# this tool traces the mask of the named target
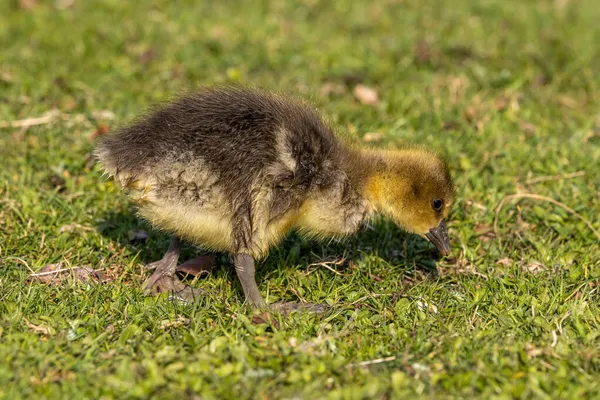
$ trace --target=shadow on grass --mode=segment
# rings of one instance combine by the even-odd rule
[[[397,267],[407,275],[413,275],[417,270],[434,277],[438,276],[436,265],[439,255],[432,245],[418,236],[405,233],[390,221],[379,219],[368,227],[364,227],[354,235],[341,240],[320,241],[302,236],[292,231],[278,246],[274,246],[266,258],[258,262],[257,281],[278,269],[282,264],[304,268],[310,264],[343,259],[343,263],[334,267],[341,273],[352,263],[357,263],[365,257],[375,256]],[[131,212],[109,212],[97,223],[97,230],[104,237],[119,244],[135,253],[139,252],[141,262],[145,264],[161,259],[169,245],[171,235],[152,228],[148,223]],[[197,246],[186,243],[180,255],[180,263],[208,252]],[[214,270],[224,267],[229,273],[233,273],[229,255],[218,252]]]

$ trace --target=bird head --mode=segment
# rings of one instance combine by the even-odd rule
[[[375,208],[392,219],[395,223],[408,232],[420,235],[433,243],[442,254],[446,255],[450,253],[450,243],[446,225],[446,219],[454,201],[454,187],[445,162],[435,154],[424,150],[416,149],[382,152],[379,161],[368,179],[367,190],[367,198],[372,199]]]

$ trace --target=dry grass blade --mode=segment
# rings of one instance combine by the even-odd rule
[[[57,110],[52,110],[39,117],[23,119],[24,120],[4,121],[0,121],[0,129],[5,128],[25,128],[33,126],[47,124],[53,122],[61,113]]]
[[[80,268],[82,267],[69,267],[65,268],[62,268],[44,272],[30,274],[29,278],[37,278],[46,276],[57,275],[63,272],[72,271]],[[53,265],[55,264],[51,264],[49,265]]]
[[[528,179],[525,182],[525,184],[532,184],[541,182],[550,181],[564,180],[576,178],[581,177],[586,175],[586,171],[579,171],[572,173],[566,174],[562,174],[547,176],[542,176],[534,178]]]
[[[348,367],[355,367],[357,366],[362,367],[377,364],[396,360],[396,356],[390,356],[388,357],[380,358],[376,359],[363,361],[358,363],[349,364]]]
[[[499,203],[496,209],[493,228],[494,228],[494,233],[500,242],[500,238],[498,234],[498,221],[499,215],[506,202],[510,200],[517,199],[522,199],[526,198],[535,200],[548,202],[562,208],[569,213],[573,215],[585,223],[588,228],[594,233],[596,237],[600,240],[600,232],[597,231],[590,222],[574,210],[568,206],[552,198],[535,194],[527,193],[520,194],[516,194],[505,196]]]
[[[37,325],[32,323],[25,318],[23,318],[24,321],[26,326],[33,332],[37,334],[39,334],[47,336],[52,334],[52,328],[48,326],[42,325]]]
[[[340,259],[331,261],[325,261],[317,263],[313,263],[308,265],[309,270],[308,273],[310,273],[310,267],[317,266],[323,267],[340,276],[349,276],[346,274],[342,274],[330,266],[336,266],[343,265],[346,261],[345,257]]]
[[[365,85],[359,84],[354,88],[354,95],[362,104],[371,105],[377,105],[380,101],[379,97],[378,92],[374,89]]]
[[[26,261],[19,257],[7,257],[6,259],[14,260],[19,262],[22,264],[29,270],[30,274],[35,274],[35,272],[29,265]]]
[[[31,273],[28,278],[29,281],[37,281],[43,284],[59,284],[69,279],[82,282],[94,281],[101,282],[105,282],[110,279],[103,274],[102,273],[103,269],[99,269],[95,270],[89,266],[81,266],[62,268],[62,263],[56,264],[48,264],[39,273]]]

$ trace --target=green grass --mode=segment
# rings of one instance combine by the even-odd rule
[[[559,200],[600,231],[600,10],[596,1],[442,0],[368,1],[262,1],[250,7],[247,2],[105,1],[43,1],[25,10],[12,0],[0,4],[0,122],[38,117],[56,108],[61,114],[51,122],[26,128],[0,128],[0,397],[7,398],[369,398],[433,397],[438,398],[596,398],[600,397],[600,241],[583,220],[552,203],[537,199],[508,200],[498,214],[497,236],[492,228],[500,200],[513,193],[531,193]],[[134,207],[88,160],[96,131],[119,126],[151,104],[200,85],[238,80],[311,98],[339,128],[359,138],[372,131],[385,135],[378,147],[418,142],[446,154],[458,188],[458,201],[451,216],[452,257],[435,261],[433,247],[382,220],[345,243],[318,243],[292,235],[260,265],[259,288],[268,299],[332,303],[331,313],[324,316],[298,314],[280,319],[280,328],[253,324],[232,269],[224,257],[212,275],[196,282],[210,294],[196,303],[187,305],[144,296],[140,288],[146,276],[143,264],[161,257],[169,241],[134,216]],[[70,283],[57,287],[26,282],[29,272],[57,262],[101,268],[118,279],[100,286]],[[375,107],[359,103],[351,92],[358,82],[377,89],[381,100]],[[130,244],[127,232],[143,228],[151,233],[145,244]],[[330,269],[309,264],[343,256],[348,262]],[[577,176],[531,182],[527,179],[573,173]],[[334,84],[343,91],[323,96],[322,88]],[[199,250],[189,247],[184,255],[191,258]],[[361,366],[356,363],[385,359]]]

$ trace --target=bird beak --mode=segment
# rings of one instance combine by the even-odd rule
[[[449,255],[451,250],[449,238],[446,225],[445,220],[442,220],[438,226],[429,230],[429,232],[425,235],[429,241],[431,241],[443,255]]]

